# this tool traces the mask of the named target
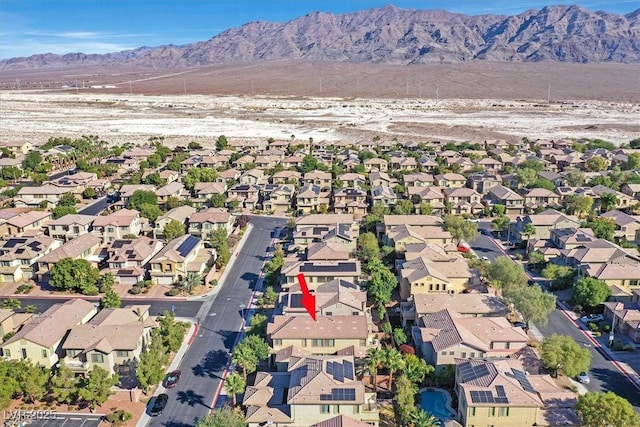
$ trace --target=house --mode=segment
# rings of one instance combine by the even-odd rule
[[[83,234],[89,233],[93,222],[96,218],[96,216],[75,214],[69,214],[56,219],[48,221],[43,227],[46,233],[53,238],[66,241],[69,241]]]
[[[301,187],[296,195],[296,209],[302,214],[316,213],[322,211],[326,212],[328,210],[330,202],[330,191],[324,191],[320,186],[313,184],[306,184]]]
[[[347,246],[341,243],[321,241],[309,244],[302,259],[309,261],[323,260],[327,261],[329,260],[334,261],[341,260],[345,261],[351,259],[351,254]]]
[[[302,176],[300,172],[288,170],[283,170],[285,171],[280,171],[273,174],[270,181],[274,184],[292,184],[299,185]]]
[[[297,283],[297,275],[303,272],[310,290],[315,290],[320,284],[329,282],[335,279],[340,279],[356,284],[360,283],[361,269],[360,261],[356,260],[341,260],[333,261],[319,260],[301,261],[293,260],[295,261],[285,262],[281,270],[284,282],[283,287],[288,288]]]
[[[4,337],[8,334],[14,333],[18,331],[22,326],[34,318],[34,314],[28,313],[20,313],[13,310],[0,308],[0,336]]]
[[[462,259],[455,259],[447,261],[436,262],[423,258],[418,258],[413,260],[404,262],[400,273],[400,296],[404,301],[412,295],[430,293],[461,293],[467,288],[473,275],[469,269],[467,262]]]
[[[572,215],[567,215],[554,209],[548,209],[538,214],[530,214],[523,217],[525,218],[518,217],[515,222],[510,223],[509,231],[512,241],[520,241],[528,239],[522,235],[526,224],[532,224],[535,228],[534,236],[539,239],[544,240],[550,240],[551,230],[563,228],[576,228],[580,227],[581,223],[577,217]]]
[[[240,184],[249,185],[253,185],[261,183],[265,175],[264,170],[260,169],[251,169],[242,174],[240,178]]]
[[[408,157],[392,156],[390,160],[390,167],[394,170],[409,171],[413,170],[417,168],[417,164],[416,159],[412,157]]]
[[[51,368],[64,356],[61,345],[69,330],[74,326],[88,322],[97,313],[97,305],[82,299],[71,299],[63,303],[55,304],[25,325],[12,337],[0,345],[4,357],[8,360],[29,360],[46,368]]]
[[[224,195],[227,190],[227,186],[225,182],[196,182],[193,191],[194,197],[192,201],[196,206],[201,207],[208,203],[214,195]]]
[[[123,209],[114,212],[108,215],[97,216],[92,224],[93,230],[101,235],[105,243],[110,242],[116,239],[121,239],[127,236],[139,236],[142,230],[142,224],[140,214],[137,210]]]
[[[324,172],[315,170],[310,172],[305,173],[303,179],[303,184],[306,186],[315,186],[320,187],[320,191],[327,191],[331,190],[332,186],[332,174],[329,172]]]
[[[42,280],[52,269],[55,264],[61,260],[66,258],[77,259],[84,259],[90,262],[93,266],[97,267],[104,258],[100,251],[102,240],[98,235],[91,233],[83,234],[65,243],[61,246],[46,254],[39,258],[37,263],[38,269],[36,272],[38,280]]]
[[[366,185],[366,181],[365,176],[358,173],[345,173],[337,177],[337,181],[341,183],[341,187],[340,185],[339,188],[343,187],[362,188]]]
[[[397,194],[394,192],[393,188],[385,186],[375,186],[370,189],[371,201],[373,207],[377,204],[381,204],[390,208],[394,206],[396,202],[399,198]]]
[[[501,162],[495,159],[489,157],[485,157],[475,162],[476,165],[480,167],[485,171],[492,173],[496,173],[501,170],[503,166]]]
[[[232,207],[236,204],[241,208],[252,210],[256,208],[259,200],[260,190],[259,186],[252,184],[238,184],[228,190],[228,196],[226,202],[228,207]]]
[[[118,239],[109,243],[106,249],[107,257],[107,268],[115,277],[116,283],[134,286],[145,279],[147,265],[151,258],[161,250],[162,246],[162,242],[143,236],[135,239]]]
[[[315,321],[309,316],[274,315],[267,327],[268,342],[275,353],[284,348],[292,345],[305,349],[313,354],[320,355],[334,354],[338,351],[351,346],[362,347],[370,347],[374,345],[374,334],[371,330],[366,316],[318,316]]]
[[[505,317],[465,317],[451,309],[445,309],[420,318],[418,324],[412,328],[412,334],[416,349],[418,354],[438,370],[446,365],[454,364],[456,358],[499,358],[511,356],[526,347],[530,339],[522,328],[512,326]]]
[[[403,326],[413,325],[417,325],[420,318],[444,310],[452,310],[464,317],[486,317],[505,316],[510,312],[509,308],[502,299],[490,294],[478,293],[462,293],[454,294],[432,293],[425,294],[415,294],[409,301],[401,303],[401,311]]]
[[[156,190],[156,194],[159,206],[164,206],[170,198],[181,198],[184,190],[184,184],[177,182],[172,182]]]
[[[416,228],[425,227],[442,226],[443,222],[442,218],[430,215],[384,215],[383,219],[383,223],[378,226],[378,234],[388,236],[392,229],[400,225],[409,225]]]
[[[483,199],[487,206],[491,207],[497,205],[503,205],[505,208],[505,214],[510,215],[521,215],[524,210],[524,198],[512,190],[501,185],[489,188]]]
[[[637,200],[640,200],[640,184],[635,184],[625,183],[621,188],[621,192]]]
[[[204,249],[202,240],[197,237],[188,234],[171,241],[163,248],[149,261],[151,281],[155,284],[168,285],[181,281],[184,276],[190,272],[201,274],[204,270],[209,259],[209,257],[201,253]]]
[[[358,188],[344,188],[334,191],[334,211],[337,213],[346,213],[353,214],[355,218],[360,218],[366,215],[368,206],[367,201],[367,194],[365,190]]]
[[[313,294],[316,296],[316,314],[320,316],[365,316],[369,314],[367,306],[367,298],[366,291],[361,290],[359,286],[341,279],[336,279],[329,282],[319,285]],[[292,285],[287,292],[282,292],[275,313],[289,316],[309,315],[301,302],[302,294],[298,285]]]
[[[437,187],[407,187],[407,193],[408,197],[414,204],[419,206],[423,201],[429,204],[433,209],[433,214],[442,214],[445,208],[445,198],[441,188]]]
[[[85,375],[96,366],[103,368],[111,375],[117,374],[124,376],[131,375],[135,370],[141,354],[151,341],[151,330],[158,325],[149,315],[150,305],[136,305],[122,308],[104,308],[86,323],[76,325],[71,328],[61,347],[64,353],[63,359],[65,366],[75,373]]]
[[[39,232],[44,225],[51,219],[51,212],[33,210],[15,215],[7,219],[5,223],[0,225],[0,236],[5,236],[18,237],[24,234],[35,233]]]
[[[18,282],[24,279],[32,279],[37,261],[43,256],[49,253],[60,246],[61,242],[47,236],[39,236],[36,238],[16,237],[10,238],[0,246],[0,283],[9,282]]]
[[[137,191],[146,191],[156,193],[156,187],[152,185],[144,184],[135,184],[137,185],[130,184],[122,185],[119,191],[122,206],[127,206],[130,197]]]
[[[295,356],[288,362],[285,372],[257,372],[253,385],[247,386],[242,404],[247,408],[246,419],[249,427],[255,427],[273,424],[283,426],[332,426],[355,427],[355,424],[336,424],[333,420],[353,419],[365,425],[379,426],[379,414],[375,394],[366,390],[363,382],[356,377],[354,356],[320,356],[306,355],[301,357]]]
[[[617,210],[612,210],[600,215],[601,218],[608,218],[614,221],[616,230],[615,235],[616,239],[622,239],[628,242],[636,243],[640,243],[640,216],[633,216]]]
[[[374,187],[377,186],[385,186],[390,187],[396,184],[398,181],[393,178],[389,177],[389,175],[385,172],[371,172],[368,177],[370,186]]]
[[[502,185],[503,181],[501,176],[493,174],[487,172],[478,173],[470,174],[467,180],[467,187],[473,190],[482,195],[486,194],[489,189]]]
[[[398,253],[405,252],[407,245],[421,243],[438,245],[442,247],[446,247],[452,243],[452,238],[451,233],[443,229],[442,226],[434,226],[418,227],[410,225],[400,225],[393,228],[386,236],[386,243],[393,245]]]
[[[304,158],[305,157],[293,155],[292,156],[288,156],[282,159],[283,160],[279,163],[285,168],[296,168],[301,166],[303,162]],[[293,171],[288,171],[291,172]]]
[[[481,195],[475,191],[469,188],[446,188],[442,191],[444,196],[446,204],[450,206],[452,213],[460,215],[465,214],[474,215],[483,212],[484,206],[481,202]]]
[[[31,142],[23,141],[0,141],[0,146],[7,149],[12,155],[16,156],[25,155],[34,150],[34,146]]]
[[[294,198],[295,192],[295,184],[281,184],[264,196],[263,205],[263,210],[267,212],[272,212],[276,214],[283,214],[290,210],[291,206],[291,202]]]
[[[636,251],[623,248],[611,242],[601,239],[594,239],[596,240],[585,241],[581,245],[574,248],[560,251],[560,263],[574,267],[578,267],[584,263],[584,269],[588,269],[592,273],[598,270],[601,264],[636,264],[640,263],[640,256]]]
[[[556,193],[547,189],[541,188],[534,188],[524,193],[524,198],[525,208],[530,210],[534,210],[542,207],[546,207],[559,206],[561,201],[561,197]]]
[[[386,160],[378,158],[369,158],[371,159],[366,159],[363,163],[364,168],[365,172],[369,173],[377,171],[380,172],[388,172],[388,164]]]
[[[90,183],[98,179],[97,175],[96,173],[84,172],[81,171],[76,173],[68,175],[65,175],[55,180],[48,182],[52,185],[67,189],[67,191],[73,192],[75,194],[80,194],[88,187]]]
[[[605,283],[611,287],[614,295],[624,294],[628,296],[631,292],[640,287],[640,262],[635,263],[583,263],[578,267],[580,275],[595,278]]]
[[[0,170],[7,168],[15,168],[19,171],[15,171],[15,175],[12,176],[16,179],[22,178],[22,160],[18,159],[5,157],[0,157]]]
[[[572,409],[576,402],[575,393],[562,388],[548,375],[528,374],[519,360],[511,358],[501,359],[473,359],[457,358],[455,362],[455,391],[458,398],[457,419],[464,427],[492,425],[497,427],[545,425],[581,425],[580,420]]]
[[[162,180],[168,184],[174,182],[178,181],[180,179],[180,175],[179,172],[167,169],[164,170],[159,172],[159,175]]]
[[[235,220],[236,219],[225,210],[218,208],[209,208],[192,214],[189,218],[189,224],[188,233],[204,240],[210,239],[216,229],[221,228],[225,230],[227,236],[231,233]]]
[[[405,188],[414,187],[430,187],[434,185],[435,179],[433,175],[421,172],[419,173],[413,173],[404,175],[403,180]]]
[[[299,250],[303,250],[313,243],[320,242],[331,243],[343,245],[344,248],[350,252],[355,250],[357,241],[358,233],[354,231],[350,224],[341,224],[337,223],[332,225],[322,225],[306,227],[301,227],[299,231],[295,231],[293,235],[294,243],[294,247]]]
[[[352,214],[306,214],[308,215],[303,215],[296,219],[296,227],[295,232],[298,232],[306,228],[320,226],[334,226],[337,224],[343,224],[347,225],[349,229],[356,232],[360,229]]]
[[[595,185],[597,186],[591,187],[591,191],[595,194],[594,201],[597,202],[598,205],[603,194],[614,194],[616,197],[616,202],[615,209],[626,209],[630,207],[637,202],[634,198],[624,193],[617,191],[605,186],[601,185]]]
[[[466,178],[462,175],[454,173],[447,173],[445,174],[441,174],[435,175],[434,179],[435,185],[436,185],[442,188],[461,188],[465,186],[466,182]]]
[[[154,223],[155,226],[153,232],[154,238],[163,237],[165,227],[172,221],[176,221],[186,226],[188,219],[196,212],[196,208],[187,205],[183,205],[170,210],[159,217],[158,217]]]
[[[613,301],[604,303],[604,316],[611,321],[615,332],[619,334],[626,335],[635,343],[640,343],[640,289],[633,289],[632,292],[631,300],[627,302]]]

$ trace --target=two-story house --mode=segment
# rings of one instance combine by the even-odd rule
[[[37,261],[43,256],[49,253],[61,245],[60,241],[47,236],[39,236],[36,238],[14,237],[9,239],[0,246],[0,283],[7,282],[18,282],[24,279],[31,279],[34,275],[34,270],[37,266]]]
[[[383,172],[387,172],[388,168],[388,164],[386,160],[379,158],[372,158],[370,159],[366,159],[363,163],[364,168],[366,173],[376,172],[374,171]]]
[[[114,275],[116,283],[130,285],[132,286],[144,280],[148,263],[153,256],[159,252],[163,245],[159,240],[150,239],[144,235],[135,239],[118,239],[109,243],[106,249],[108,255],[107,262],[108,271]]]
[[[300,172],[289,170],[285,170],[274,173],[271,178],[271,183],[280,185],[284,184],[293,184],[298,186],[301,180],[302,176]]]
[[[363,188],[366,184],[366,179],[364,175],[357,173],[345,173],[337,177],[337,181],[341,182],[341,187]]]
[[[466,178],[462,175],[454,173],[447,173],[435,175],[434,179],[434,183],[441,188],[460,188],[465,187],[466,182]]]
[[[164,206],[170,198],[181,198],[185,189],[183,184],[178,182],[172,182],[156,190],[157,201],[159,206]]]
[[[524,195],[525,208],[530,211],[532,211],[542,207],[552,207],[559,206],[561,201],[560,195],[553,191],[547,189],[541,188],[533,188],[526,192]]]
[[[105,308],[99,311],[91,320],[86,323],[73,326],[61,346],[64,353],[63,359],[65,366],[77,374],[86,374],[97,366],[106,370],[110,375],[117,374],[123,376],[129,376],[134,372],[139,361],[140,355],[151,340],[151,330],[158,325],[149,315],[149,305],[136,305],[122,308]]]
[[[92,226],[94,231],[102,236],[104,242],[110,242],[116,239],[121,239],[127,236],[139,236],[142,230],[142,222],[138,210],[122,209],[107,215],[96,216]]]
[[[360,218],[366,215],[368,206],[367,201],[367,195],[366,191],[360,188],[344,188],[334,191],[334,211],[337,213],[348,213],[353,214],[355,218]]]
[[[74,326],[88,322],[97,312],[96,304],[80,299],[71,299],[63,303],[55,304],[25,325],[12,337],[0,345],[3,357],[7,360],[29,360],[46,368],[52,368],[64,355],[61,345],[69,330]]]
[[[272,212],[275,214],[285,214],[291,207],[291,203],[295,195],[295,185],[291,184],[281,184],[264,196],[263,204],[263,210],[267,212]]]
[[[260,191],[260,187],[254,184],[238,184],[228,190],[228,196],[226,202],[228,207],[236,204],[241,208],[250,210],[255,209],[259,201]]]
[[[55,185],[45,184],[47,185],[28,187],[23,187],[19,190],[17,195],[14,199],[15,207],[31,207],[36,208],[41,206],[45,202],[51,206],[55,206],[64,194],[72,192],[69,188],[54,186]]]
[[[467,182],[467,187],[472,189],[482,195],[486,194],[489,189],[502,185],[503,181],[500,175],[493,174],[486,172],[476,173],[469,175]]]
[[[323,190],[323,188],[314,184],[306,184],[301,187],[296,195],[296,209],[302,214],[315,213],[328,210],[330,202],[330,190]]]
[[[320,284],[329,282],[335,279],[340,279],[356,284],[360,283],[361,269],[360,261],[356,260],[319,260],[301,261],[293,260],[284,264],[282,268],[283,282],[283,287],[288,288],[293,285],[298,283],[297,278],[298,274],[303,273],[306,279],[310,290],[315,290]]]
[[[204,240],[210,239],[215,230],[220,228],[224,229],[227,235],[231,234],[234,223],[234,217],[225,210],[218,208],[210,208],[194,213],[189,218],[189,226],[188,233]]]
[[[39,280],[43,280],[43,278],[49,274],[55,264],[61,260],[66,258],[79,259],[84,259],[90,262],[93,266],[97,267],[105,257],[101,252],[102,239],[98,235],[91,233],[83,234],[67,242],[39,258],[37,261],[38,268],[36,274]]]
[[[307,186],[315,186],[320,187],[320,191],[330,191],[332,187],[332,175],[330,172],[316,171],[318,170],[305,173],[303,179],[303,184]]]
[[[473,274],[469,269],[466,261],[460,258],[443,261],[433,261],[423,257],[404,262],[400,274],[400,295],[402,299],[407,299],[412,295],[430,293],[459,293],[464,291],[470,283]]]
[[[156,284],[169,285],[179,282],[187,273],[191,272],[200,274],[204,271],[208,257],[203,260],[199,260],[202,256],[198,254],[203,250],[203,241],[197,237],[188,234],[171,241],[163,248],[149,261],[150,267],[150,275],[152,283]]]
[[[521,215],[524,211],[524,198],[517,193],[510,189],[501,185],[489,188],[483,199],[488,207],[492,207],[496,205],[501,205],[505,207],[505,214],[510,215]]]
[[[89,233],[91,231],[93,222],[98,217],[90,215],[69,214],[56,219],[48,221],[43,227],[47,234],[52,237],[60,240],[69,241],[83,234]]]
[[[468,188],[446,188],[442,190],[445,200],[445,204],[449,206],[451,210],[451,213],[460,215],[465,214],[475,215],[480,213],[484,210],[484,206],[480,201],[482,196],[472,189]]]
[[[163,237],[165,228],[171,221],[175,221],[186,226],[188,219],[196,212],[196,208],[187,205],[183,205],[170,210],[157,218],[154,223],[155,226],[153,232],[154,238]]]
[[[199,182],[195,184],[193,191],[194,196],[191,200],[195,206],[200,207],[204,206],[210,201],[212,197],[216,195],[225,194],[227,190],[227,186],[226,183],[218,182]]]
[[[390,208],[394,207],[396,202],[399,198],[393,189],[393,188],[386,186],[375,186],[371,188],[370,193],[372,206],[375,206],[377,204],[381,204]]]
[[[16,237],[28,234],[33,235],[37,234],[40,230],[51,218],[51,212],[34,210],[32,211],[21,213],[8,218],[4,223],[0,225],[0,236],[6,237],[7,236]]]
[[[600,215],[601,218],[608,218],[614,221],[616,230],[615,237],[621,240],[633,243],[640,243],[640,216],[627,214],[617,210],[612,210]]]

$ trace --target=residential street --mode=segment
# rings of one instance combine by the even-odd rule
[[[182,372],[182,377],[176,388],[165,391],[169,396],[169,403],[161,416],[152,418],[149,425],[154,426],[186,427],[194,425],[194,421],[205,416],[210,410],[216,397],[230,357],[230,353],[235,345],[242,323],[242,304],[248,306],[259,279],[259,275],[266,258],[266,254],[273,236],[272,232],[276,227],[284,225],[284,219],[251,217],[253,228],[236,260],[225,279],[220,290],[214,297],[206,299],[197,317],[199,326],[197,335],[184,356],[179,368]]]
[[[99,215],[108,205],[106,196],[103,196],[91,204],[84,208],[78,211],[78,214],[89,215]]]
[[[621,396],[629,400],[636,409],[640,410],[640,392],[630,380],[616,368],[612,362],[605,358],[576,325],[559,308],[550,313],[548,325],[537,329],[546,337],[554,333],[571,336],[577,341],[589,347],[593,355],[592,364],[590,372],[591,383],[584,386],[590,391],[614,391]],[[480,234],[476,240],[468,243],[478,256],[486,256],[491,261],[504,254],[501,249],[492,238],[484,234]],[[479,229],[490,227],[490,223],[479,223]]]

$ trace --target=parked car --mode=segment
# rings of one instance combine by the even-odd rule
[[[584,316],[579,320],[584,323],[596,323],[604,320],[604,316],[601,314],[589,314],[591,315]]]
[[[483,256],[480,258],[484,261],[489,261],[489,258],[487,256]]]
[[[168,395],[163,393],[158,395],[155,399],[153,404],[149,412],[150,416],[156,416],[161,415],[163,410],[164,410],[168,402]]]
[[[527,328],[527,326],[525,322],[514,322],[512,325],[515,327],[519,327],[526,330]]]
[[[174,388],[180,379],[181,375],[181,371],[177,370],[175,371],[169,372],[166,376],[164,382],[164,386],[167,388]]]
[[[586,372],[582,372],[578,375],[577,379],[580,383],[585,384],[589,384],[590,382],[590,378]]]

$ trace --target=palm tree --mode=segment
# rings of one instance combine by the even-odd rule
[[[187,294],[191,294],[196,287],[202,284],[202,280],[199,274],[193,272],[189,272],[186,276],[184,276],[180,284],[181,291]]]
[[[244,392],[246,387],[246,382],[244,378],[236,372],[234,372],[226,377],[224,386],[227,393],[230,394],[232,398],[233,406],[236,406],[236,395]]]
[[[236,365],[240,366],[243,371],[243,376],[246,383],[248,374],[255,371],[257,367],[258,363],[258,359],[253,351],[249,346],[245,345],[237,345],[232,356],[232,362]]]
[[[536,234],[536,230],[535,226],[531,223],[528,223],[524,225],[524,227],[522,233],[523,236],[527,238],[527,243],[529,239]]]
[[[405,362],[401,353],[397,349],[393,348],[386,349],[384,362],[389,371],[389,390],[393,389],[392,388],[393,376],[394,372],[397,372],[403,369],[405,365]]]
[[[379,368],[383,363],[385,359],[385,354],[384,350],[378,347],[375,347],[367,350],[366,361],[369,372],[373,376],[374,389],[377,393],[377,373]]]
[[[421,409],[411,414],[411,421],[414,427],[435,427],[439,424],[437,419],[432,415],[428,413],[422,409]]]

